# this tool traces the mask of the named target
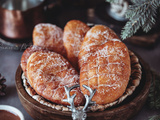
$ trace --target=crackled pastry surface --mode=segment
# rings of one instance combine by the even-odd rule
[[[136,88],[139,84],[141,80],[141,76],[142,72],[141,69],[142,69],[140,64],[139,61],[138,57],[131,51],[129,51],[131,64],[131,73],[130,80],[129,84],[128,84],[124,94],[119,98],[115,101],[104,105],[101,105],[91,106],[91,111],[93,111],[94,112],[100,110],[98,111],[103,111],[107,108],[114,106],[124,101],[128,96],[132,95]],[[25,89],[30,96],[37,101],[42,104],[57,110],[68,111],[70,111],[70,109],[69,109],[65,106],[56,104],[48,101],[41,96],[37,95],[37,94],[31,87],[28,83],[28,81],[24,75],[23,73],[22,76],[22,77]],[[78,109],[82,109],[82,106],[79,106]]]
[[[37,51],[46,51],[48,50],[42,47],[31,45],[33,46],[28,47],[23,53],[21,59],[21,64],[20,64],[23,71],[26,77],[27,77],[27,63],[28,59],[32,53],[36,52]]]
[[[56,52],[64,56],[66,55],[66,53],[63,43],[63,32],[61,28],[55,25],[47,23],[41,23],[39,24],[34,27],[33,34],[33,44],[39,46],[46,48],[47,48],[52,51]]]
[[[94,96],[92,100],[97,102],[95,103],[100,104],[106,104],[114,101],[123,95],[127,86],[129,79],[131,71],[130,64],[130,60],[129,53],[127,48],[118,38],[115,33],[106,27],[104,26],[99,25],[94,27],[90,29],[86,36],[85,35],[84,43],[82,43],[82,51],[80,50],[82,56],[82,53],[85,57],[86,58],[80,57],[81,59],[80,80],[80,84],[82,92],[89,95],[88,91],[87,91],[81,86],[84,84],[92,88],[93,89],[97,89],[97,91]],[[88,47],[87,49],[85,48]]]
[[[78,57],[79,63],[79,67],[83,66],[81,65],[85,63],[86,63],[87,59],[91,56],[90,55],[99,49],[98,47],[102,45],[108,41],[113,40],[119,40],[119,39],[115,32],[106,26],[100,25],[96,25],[93,27],[87,32],[83,42],[82,43],[81,47],[80,48],[79,56]]]
[[[68,105],[68,103],[62,101],[67,97],[64,88],[64,86],[66,86],[70,87],[74,85],[80,83],[78,82],[79,78],[78,75],[76,71],[65,58],[64,59],[61,55],[54,52],[48,52],[38,51],[40,52],[35,52],[29,57],[27,67],[27,73],[28,79],[30,84],[38,94],[51,101],[55,103],[64,105]],[[76,107],[78,105],[82,105],[84,101],[84,97],[79,88],[77,88],[69,92],[72,94],[71,95],[76,93],[75,103]]]
[[[84,23],[78,20],[73,20],[69,21],[65,26],[64,29],[64,33],[63,37],[64,45],[66,49],[67,53],[67,57],[69,61],[70,61],[74,68],[75,67],[77,70],[78,66],[78,58],[80,47],[82,43],[82,42],[84,39],[84,37],[86,33],[90,28],[89,26],[88,26]]]

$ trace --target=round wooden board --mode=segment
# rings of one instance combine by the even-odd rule
[[[107,109],[103,111],[93,112],[87,112],[87,120],[127,120],[133,117],[136,113],[140,111],[144,104],[148,96],[149,90],[151,83],[152,78],[149,66],[138,56],[140,63],[142,67],[142,78],[140,84],[136,89],[132,95],[128,97],[121,103],[120,104],[113,107]],[[63,119],[67,120],[71,120],[71,112],[67,112],[61,111],[56,110],[41,104],[28,95],[23,86],[22,80],[21,78],[22,70],[20,66],[21,65],[19,65],[16,72],[15,80],[16,82],[16,86],[19,98],[23,106],[28,113],[33,119],[40,120],[48,120],[52,119],[57,120],[63,120]]]

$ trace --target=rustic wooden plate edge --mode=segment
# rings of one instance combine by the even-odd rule
[[[117,107],[110,109],[112,110],[107,110],[100,112],[96,112],[96,114],[95,114],[92,112],[87,113],[88,117],[101,117],[104,113],[107,116],[114,113],[122,111],[124,111],[129,108],[128,107],[129,105],[132,109],[133,108],[135,107],[135,103],[136,101],[140,101],[141,98],[145,99],[144,101],[145,101],[147,97],[148,95],[151,82],[151,77],[150,68],[148,64],[144,62],[142,58],[136,54],[138,56],[141,66],[142,64],[143,72],[146,72],[141,74],[145,74],[146,82],[141,91],[142,92],[138,94],[133,100],[128,103],[123,105],[116,108]],[[71,116],[71,112],[67,112],[55,110],[46,106],[39,103],[32,98],[27,94],[25,95],[27,96],[22,95],[22,92],[26,92],[23,87],[22,84],[21,78],[22,68],[21,70],[20,64],[17,69],[15,78],[16,80],[16,86],[18,93],[19,97],[21,97],[26,101],[31,104],[37,109],[40,109],[42,111],[50,112],[50,113],[59,115],[64,116]],[[138,111],[132,115],[128,116],[128,118],[130,118],[135,115]],[[144,102],[139,109],[140,110],[141,108],[144,104]],[[143,94],[142,96],[140,95]],[[105,120],[105,115],[104,118]],[[144,79],[143,77],[142,79]],[[17,81],[18,80],[20,81]],[[107,120],[107,117],[106,118]]]

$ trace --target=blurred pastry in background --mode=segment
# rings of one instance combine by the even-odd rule
[[[63,30],[59,27],[55,25],[48,23],[41,23],[39,24],[34,27],[33,34],[33,45],[34,45],[46,48],[50,50],[58,53],[64,56],[66,56],[66,52],[63,44]]]
[[[67,57],[70,62],[74,68],[78,69],[78,58],[80,47],[82,43],[82,42],[84,39],[84,37],[89,29],[90,29],[90,27],[86,25],[86,24],[81,21],[77,20],[72,20],[68,22],[67,23],[64,28],[64,32],[63,39],[65,48],[67,53]]]

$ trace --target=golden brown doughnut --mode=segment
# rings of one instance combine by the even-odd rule
[[[37,52],[35,52],[29,57],[27,67],[27,73],[28,79],[30,84],[37,93],[47,99],[55,103],[64,105],[68,105],[69,104],[65,102],[62,100],[67,98],[67,96],[64,87],[65,86],[70,87],[76,84],[79,84],[79,77],[77,72],[66,59],[59,54],[55,53],[56,52],[39,51]],[[75,104],[75,106],[82,105],[84,102],[84,97],[79,88],[75,88],[77,89],[73,89],[70,93],[71,95],[76,94],[76,97],[74,102]]]
[[[117,39],[117,36],[111,30],[104,26],[95,26],[89,30],[85,37],[84,43],[82,43],[82,48],[86,47],[88,45],[85,43],[90,43],[88,48],[84,50],[85,49],[80,50],[81,54],[81,56],[83,51],[88,50],[87,52],[82,55],[88,56],[82,61],[85,62],[81,64],[80,75],[80,87],[83,93],[89,95],[88,91],[81,86],[84,84],[94,89],[98,89],[97,90],[92,100],[96,102],[98,104],[106,104],[114,101],[120,97],[121,96],[122,96],[125,91],[129,81],[131,70],[130,63],[130,59],[128,50],[124,43]],[[105,28],[103,31],[101,29]]]
[[[23,71],[26,77],[27,77],[27,63],[29,56],[33,53],[37,51],[45,51],[43,50],[47,51],[47,49],[37,46],[33,45],[29,47],[23,52],[21,59],[21,63],[20,64]]]
[[[66,56],[66,52],[63,44],[63,32],[61,28],[55,25],[54,25],[47,23],[41,23],[39,24],[34,27],[33,34],[33,44],[39,46],[46,48],[50,50],[58,53],[64,56]]]
[[[84,23],[78,20],[72,20],[70,21],[66,24],[64,28],[64,32],[63,39],[65,48],[67,53],[67,57],[70,62],[74,68],[78,69],[78,56],[81,44],[84,39],[84,37],[86,33],[90,28],[89,26],[88,26]]]

